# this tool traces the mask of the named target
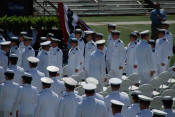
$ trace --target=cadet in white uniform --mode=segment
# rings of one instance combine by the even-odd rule
[[[154,40],[149,40],[148,42],[150,45],[152,49],[153,57],[153,59],[154,57],[153,62],[155,66],[154,69],[155,67],[155,72],[154,76],[155,78],[158,74],[158,62],[159,64],[158,60],[158,56],[156,51],[155,50],[156,41]]]
[[[18,94],[16,98],[15,103],[12,109],[13,115],[16,115],[16,113],[14,112],[18,111],[18,117],[33,117],[34,115],[34,111],[36,107],[37,100],[38,94],[37,88],[31,85],[32,79],[32,75],[26,72],[25,72],[23,76],[22,77],[23,84],[20,88],[18,92]]]
[[[84,54],[84,50],[85,44],[83,39],[82,36],[83,31],[80,29],[75,29],[75,33],[74,31],[75,35],[75,38],[79,39],[78,40],[78,47],[82,52],[82,56]]]
[[[112,34],[113,43],[111,40],[111,47],[110,45],[111,50],[109,56],[110,54],[110,56],[106,58],[110,58],[110,69],[109,73],[112,77],[116,77],[121,78],[122,76],[124,66],[126,55],[126,51],[124,45],[124,43],[120,40],[119,35],[120,37],[120,31],[115,30],[111,32]]]
[[[54,81],[52,79],[45,77],[41,78],[41,80],[43,89],[39,94],[38,100],[37,102],[37,106],[35,112],[34,117],[57,117],[57,115],[59,107],[59,99],[57,94],[51,90],[51,83],[52,85]]]
[[[92,53],[93,52],[96,50],[96,45],[94,41],[93,42],[92,37],[93,31],[85,31],[85,39],[86,41],[84,55],[84,68],[87,74],[89,74],[89,69],[90,71],[89,66],[89,61],[91,60],[89,60]]]
[[[89,62],[89,70],[88,75],[89,77],[93,77],[97,79],[99,82],[98,89],[97,93],[98,92],[103,90],[104,82],[106,82],[107,78],[106,80],[106,68],[105,55],[103,51],[105,42],[105,40],[100,40],[96,42],[97,47],[96,51],[93,52],[90,57]]]
[[[24,44],[24,36],[27,36],[28,33],[24,31],[22,32],[20,32],[19,41],[20,41],[19,46],[19,51],[22,52],[25,47]]]
[[[0,84],[0,117],[11,117],[9,116],[13,113],[9,113],[12,112],[12,108],[15,102],[15,98],[17,95],[17,93],[19,89],[19,85],[17,83],[13,82],[14,75],[14,71],[9,69],[7,69],[5,73],[4,72],[6,81],[4,83]]]
[[[98,88],[99,82],[96,78],[92,77],[88,77],[87,79],[86,77],[86,82],[89,83],[95,84],[97,87],[95,91],[96,93],[95,92],[94,97],[100,100],[104,101],[104,98],[101,94],[97,93],[99,89]],[[85,97],[85,95],[81,96],[84,97]]]
[[[154,75],[155,73],[155,68],[154,68],[155,66],[154,59],[151,46],[148,44],[149,36],[149,30],[146,30],[140,33],[142,39],[140,43],[138,45],[136,49],[136,56],[138,69],[138,73],[141,75],[142,75],[141,83],[144,84],[144,83],[148,83]]]
[[[142,95],[140,95],[138,96],[140,101],[139,100],[140,107],[140,111],[141,109],[140,113],[137,114],[136,117],[152,117],[152,113],[150,109],[149,108],[150,104],[153,99],[149,97]]]
[[[21,59],[19,59],[19,66],[21,66],[26,72],[29,68],[29,67],[28,63],[27,58],[31,56],[35,56],[35,52],[33,48],[31,47],[32,37],[24,36],[24,48],[20,54],[22,55],[20,55]]]
[[[71,71],[70,70],[70,75],[73,75],[79,73],[81,69],[80,69],[82,65],[83,61],[83,57],[81,51],[78,47],[78,42],[77,38],[72,38],[71,41],[71,49],[69,50],[68,59],[68,66]]]
[[[41,72],[37,69],[37,66],[39,62],[39,59],[35,57],[28,57],[27,59],[29,64],[29,68],[30,67],[28,71],[26,71],[32,75],[32,83],[31,84],[36,87],[37,87],[38,91],[41,91],[42,89],[41,78],[45,76],[45,74]]]
[[[152,110],[153,116],[154,117],[167,117],[167,113],[160,110],[154,109]]]
[[[163,97],[162,98],[163,105],[164,109],[164,113],[165,111],[167,113],[166,117],[175,117],[175,110],[173,110],[173,98],[170,96],[165,96]]]
[[[63,55],[62,51],[58,46],[58,45],[60,41],[60,40],[55,38],[51,38],[51,43],[52,47],[50,49],[50,54],[49,55],[50,59],[50,63],[49,61],[50,65],[54,65],[54,66],[58,67],[61,74],[59,75],[61,75],[63,71],[62,66],[63,68]]]
[[[24,73],[24,69],[17,65],[18,57],[16,54],[11,54],[9,57],[9,62],[10,66],[9,64],[9,69],[12,69],[14,72],[14,77],[13,81],[19,84],[20,86],[22,83],[22,82],[21,78]]]
[[[123,105],[124,107],[124,103],[120,102],[122,101],[114,100],[109,101],[111,102],[112,114],[113,112],[114,117],[125,117],[123,116],[122,115],[121,113],[122,109]]]
[[[80,96],[74,93],[74,89],[78,83],[74,79],[70,78],[63,78],[64,83],[66,88],[66,91],[63,97],[62,97],[60,101],[58,113],[58,117],[75,117],[76,110],[78,105],[81,101],[82,100]]]
[[[138,45],[140,43],[140,39],[139,41],[140,36],[140,32],[136,30],[133,32],[136,33],[137,37],[136,41],[135,41]]]
[[[46,68],[48,68],[46,67],[50,65],[49,60],[50,62],[49,58],[50,59],[49,53],[50,47],[51,42],[49,41],[47,41],[40,44],[42,46],[42,50],[38,53],[37,58],[39,58],[40,62],[39,60],[38,66],[38,70],[44,73],[46,77],[47,75],[48,77],[48,72]]]
[[[63,93],[65,90],[64,82],[62,81],[59,80],[61,79],[58,79],[57,75],[58,77],[58,73],[60,69],[58,67],[54,66],[48,66],[47,69],[49,73],[49,78],[51,78],[54,82],[51,87],[52,90],[56,93],[57,93],[58,96],[61,97],[63,96]]]
[[[120,101],[125,104],[122,109],[122,115],[125,116],[125,112],[126,112],[129,105],[130,105],[130,101],[128,95],[126,93],[120,92],[119,93],[120,85],[122,82],[123,81],[118,78],[111,78],[109,81],[110,86],[111,84],[112,93],[106,96],[105,98],[105,102],[107,106],[108,114],[109,117],[112,115],[111,102],[109,101],[113,100],[117,100]]]
[[[2,66],[4,70],[6,70],[8,66],[8,58],[7,54],[9,51],[11,42],[9,41],[4,41],[0,43],[1,48],[0,53],[0,66]]]
[[[108,35],[107,46],[106,57],[107,69],[109,73],[110,69],[110,57],[112,46],[113,41],[112,37],[111,32],[116,29],[116,24],[108,24]]]
[[[95,42],[101,40],[103,40],[104,35],[101,33],[96,33],[95,36]],[[107,49],[105,45],[103,51],[105,55],[106,56]]]
[[[84,85],[83,86],[84,90],[85,89],[86,98],[84,98],[80,104],[78,106],[75,117],[108,117],[107,112],[106,106],[104,102],[95,98],[94,96],[96,87],[96,85],[92,84],[86,84]]]
[[[141,92],[138,90],[134,90],[136,91],[132,91],[131,94],[133,102],[134,103],[130,105],[127,110],[125,116],[128,117],[136,117],[137,114],[140,113],[140,108],[138,95],[141,95]]]
[[[137,38],[137,34],[133,32],[130,34],[130,43],[128,45],[126,52],[126,70],[127,68],[126,72],[127,76],[131,75],[133,73],[137,73],[137,66],[136,55],[135,57],[136,53],[136,48],[137,44],[136,40]]]
[[[20,52],[18,46],[19,41],[18,37],[11,37],[11,45],[10,54],[16,54],[18,57],[20,54]]]
[[[168,61],[169,59],[167,67],[169,67],[169,65],[171,58],[173,55],[173,37],[172,33],[168,31],[169,25],[167,22],[162,22],[161,26],[162,24],[162,29],[163,29],[167,30],[165,31],[165,35],[169,43],[169,53],[170,55],[168,57]]]
[[[167,70],[167,65],[169,64],[168,60],[169,62],[168,58],[169,54],[169,43],[165,35],[165,31],[167,30],[163,29],[158,29],[158,39],[156,41],[155,51],[156,51],[158,58],[157,57],[158,65],[158,73],[160,73]]]

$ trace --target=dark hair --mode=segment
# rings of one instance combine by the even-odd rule
[[[173,102],[173,100],[162,100],[163,104],[165,108],[172,108]]]
[[[32,80],[32,77],[30,77],[22,76],[22,78],[24,82],[24,83],[31,84]]]
[[[112,109],[117,110],[121,112],[122,110],[122,106],[113,104],[111,105]]]
[[[65,87],[70,90],[73,91],[75,88],[76,87],[65,83]]]
[[[15,58],[9,57],[9,60],[12,65],[16,65],[18,60],[18,58]]]
[[[91,95],[95,94],[95,90],[85,90],[85,94]]]
[[[149,107],[151,102],[149,101],[139,100],[140,104],[142,104],[146,106],[147,107]]]
[[[42,81],[42,85],[47,88],[50,88],[51,86],[51,84],[43,83]]]
[[[54,77],[57,75],[57,72],[49,72],[49,76]]]
[[[29,63],[32,68],[36,68],[38,64],[39,63],[33,63],[29,62]]]
[[[120,85],[117,85],[111,84],[111,88],[120,88]]]
[[[7,78],[8,76],[8,79],[14,79],[14,73],[7,73],[5,72],[4,74]]]

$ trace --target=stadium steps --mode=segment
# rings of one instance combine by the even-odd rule
[[[99,0],[101,1],[97,3],[92,0],[62,0],[66,6],[79,15],[85,15],[83,16],[90,15],[143,15],[147,13],[152,9],[149,8],[143,8],[143,4],[139,4],[138,0]],[[170,2],[162,2],[161,4],[164,8],[166,10],[169,12],[173,13],[175,9],[174,6],[175,6],[175,1],[167,0]],[[50,13],[51,14],[47,14],[49,13],[45,12],[45,15],[53,15],[57,15],[54,9],[48,4],[45,6]],[[36,4],[34,4],[34,8],[38,11],[38,14],[44,14],[44,10],[40,8],[41,7]],[[48,0],[53,3],[53,4],[57,9],[57,2],[61,0]],[[36,1],[42,4],[43,0],[38,0]],[[173,7],[169,7],[169,3],[171,6]],[[173,3],[174,5],[172,5]]]

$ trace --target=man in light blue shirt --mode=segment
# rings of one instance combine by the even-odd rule
[[[152,34],[151,38],[153,39],[157,39],[157,28],[160,28],[161,27],[161,23],[164,21],[166,21],[166,14],[164,10],[162,9],[160,9],[160,3],[157,2],[155,5],[155,9],[152,10],[150,14],[150,19],[152,22],[151,28],[152,30]]]

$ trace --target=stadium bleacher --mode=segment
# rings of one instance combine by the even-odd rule
[[[48,1],[48,0],[35,0],[37,2],[34,2],[34,8],[36,12],[35,14],[38,15],[57,15],[55,11],[56,11],[58,1],[63,1],[66,6],[79,15],[89,15],[87,16],[94,15],[143,15],[150,12],[149,11],[153,8],[146,8],[144,7],[145,3],[143,1],[145,0],[49,0],[49,1],[48,3],[44,4],[43,3],[44,1]],[[175,1],[173,0],[160,0],[161,7],[166,10],[167,13],[175,13]],[[157,0],[153,0],[153,2],[155,1]],[[45,7],[45,11],[44,9]]]

